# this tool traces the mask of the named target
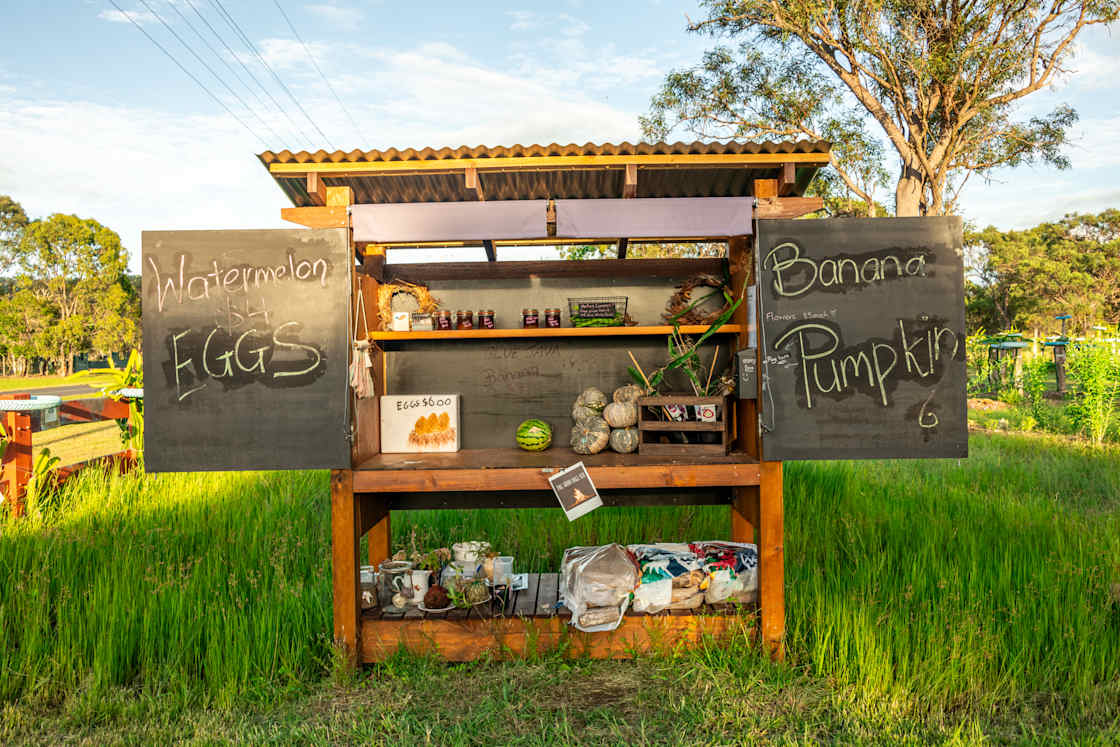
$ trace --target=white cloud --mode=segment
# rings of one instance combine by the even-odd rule
[[[327,4],[312,4],[305,6],[306,10],[319,17],[327,23],[338,27],[351,29],[359,24],[364,16],[363,12],[356,8]]]
[[[122,11],[114,9],[107,9],[101,11],[98,15],[99,19],[117,23],[127,23],[134,22],[141,25],[151,23],[156,23],[157,19],[155,15],[148,11]]]
[[[558,33],[565,36],[582,36],[592,29],[587,23],[567,13],[551,13],[543,14],[530,11],[517,10],[506,12],[512,20],[509,29],[516,32],[523,32],[547,29],[552,33]]]

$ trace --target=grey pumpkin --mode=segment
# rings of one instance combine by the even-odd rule
[[[637,428],[620,428],[612,431],[609,437],[609,445],[612,450],[619,453],[630,453],[636,450],[639,444],[639,436]]]
[[[613,402],[604,408],[602,416],[612,428],[623,428],[635,425],[638,420],[638,412],[636,404],[628,402]]]
[[[635,384],[626,384],[614,390],[612,397],[613,401],[617,403],[636,403],[639,398],[643,395],[643,390]]]
[[[572,406],[572,419],[577,423],[585,421],[591,418],[598,418],[600,413],[577,402]]]
[[[581,422],[577,422],[572,429],[570,443],[571,447],[577,454],[590,455],[598,453],[605,449],[609,442],[611,430],[606,421],[598,417],[594,417]]]
[[[587,387],[579,396],[576,401],[576,404],[593,410],[596,414],[601,413],[607,402],[607,397],[601,390],[595,387]]]

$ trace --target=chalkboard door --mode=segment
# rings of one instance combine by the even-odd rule
[[[758,248],[764,387],[762,404],[763,454],[767,460],[858,459],[967,456],[966,382],[961,220],[953,217],[924,218],[795,220],[759,220]]]
[[[349,468],[348,327],[352,265],[345,229],[293,230],[184,231],[144,232],[142,266],[145,414],[145,461],[148,471]]]

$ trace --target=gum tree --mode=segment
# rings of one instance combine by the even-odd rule
[[[1079,34],[1089,26],[1113,22],[1120,12],[1119,0],[1051,0],[1045,3],[947,0],[942,2],[783,0],[701,0],[708,17],[689,26],[690,31],[739,40],[737,48],[721,47],[707,53],[699,67],[671,73],[642,122],[646,135],[662,135],[679,124],[701,135],[729,137],[811,137],[852,144],[854,153],[837,153],[836,172],[848,190],[864,199],[871,198],[858,176],[874,173],[875,153],[860,143],[872,141],[862,124],[875,123],[899,161],[894,204],[898,216],[951,213],[960,189],[971,174],[1038,161],[1068,168],[1062,149],[1077,113],[1067,105],[1025,120],[1015,118],[1015,105],[1065,71]]]

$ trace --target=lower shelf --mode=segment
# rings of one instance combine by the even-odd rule
[[[511,658],[560,649],[567,655],[619,659],[650,651],[670,652],[681,647],[697,644],[706,638],[718,638],[736,633],[749,634],[757,629],[757,614],[754,606],[732,605],[706,605],[696,610],[669,610],[653,615],[628,613],[615,631],[584,634],[569,626],[570,612],[564,607],[557,608],[559,574],[530,574],[528,588],[515,594],[504,608],[483,607],[439,613],[426,613],[414,608],[402,613],[385,613],[375,608],[363,612],[360,629],[361,660],[368,663],[381,661],[403,648],[411,653],[436,654],[449,661],[471,661],[482,657]]]

